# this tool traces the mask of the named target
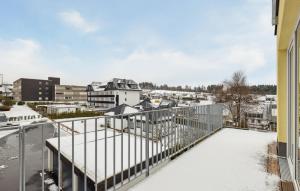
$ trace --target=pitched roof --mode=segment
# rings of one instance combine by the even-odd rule
[[[144,110],[155,109],[156,107],[151,103],[150,99],[146,99],[144,100],[138,104],[136,105],[135,106],[135,107],[139,107]]]
[[[134,81],[130,79],[126,79],[114,78],[113,79],[107,82],[94,82],[88,86],[88,90],[97,91],[101,91],[118,90],[128,90],[137,91],[141,91],[141,90],[138,84]]]
[[[106,111],[108,112],[104,113],[107,115],[115,115],[124,114],[135,113],[139,111],[139,110],[126,104],[122,104],[118,106],[110,109]]]

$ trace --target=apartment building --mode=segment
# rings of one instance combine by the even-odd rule
[[[247,127],[251,128],[255,128],[260,129],[267,125],[266,120],[265,122],[263,113],[264,111],[262,107],[260,106],[256,106],[252,107],[248,106],[249,107],[246,112],[245,110],[245,115],[246,119]]]
[[[0,95],[7,98],[12,99],[13,99],[13,85],[11,84],[1,84],[0,87]]]
[[[88,104],[89,106],[105,110],[108,109],[124,104],[126,104],[130,106],[133,106],[139,103],[141,90],[139,86],[135,81],[128,79],[123,79],[115,78],[111,80],[110,81],[101,83],[102,82],[94,82],[87,87],[87,98]]]
[[[54,86],[60,84],[60,78],[52,77],[48,77],[48,80],[37,79],[33,79],[21,78],[15,81],[13,84],[14,99],[17,101],[51,101],[55,98],[53,96]]]
[[[300,155],[299,151],[300,145],[299,135],[300,121],[299,122],[300,116],[299,108],[300,100],[300,60],[299,56],[300,46],[300,24],[299,20],[300,12],[300,0],[273,0],[272,23],[275,27],[275,34],[277,38],[277,118],[278,150],[280,155],[287,158],[288,164],[294,184],[295,190],[300,190]]]
[[[85,102],[87,101],[87,97],[86,86],[65,85],[60,85],[58,84],[54,86],[54,100],[58,102]]]

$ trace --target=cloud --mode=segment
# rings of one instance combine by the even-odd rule
[[[4,75],[5,81],[10,83],[22,77],[27,78],[41,78],[43,79],[49,75],[54,76],[59,73],[53,70],[52,70],[42,56],[42,48],[41,44],[33,40],[29,39],[22,39],[18,38],[11,40],[4,40],[0,39],[0,65],[1,71]]]
[[[71,26],[77,29],[86,33],[89,33],[97,31],[99,28],[99,26],[97,24],[87,21],[79,12],[75,10],[70,10],[72,11],[66,11],[59,13],[59,15],[63,22],[70,26]]]
[[[175,47],[163,40],[162,36],[156,37],[157,33],[152,34],[147,31],[140,30],[132,31],[131,33],[138,31],[137,35],[142,37],[135,49],[131,51],[128,55],[122,57],[111,59],[104,67],[102,66],[97,70],[105,80],[113,77],[132,78],[138,81],[150,81],[160,84],[166,83],[174,85],[178,84],[182,85],[187,84],[193,85],[219,83],[225,79],[230,77],[233,72],[238,70],[242,70],[246,72],[250,84],[263,83],[276,83],[275,44],[275,40],[270,22],[270,5],[268,1],[249,0],[244,3],[241,9],[235,8],[235,13],[227,12],[225,15],[218,12],[214,15],[211,15],[212,20],[208,22],[214,23],[215,21],[226,20],[227,28],[219,28],[216,32],[209,28],[205,28],[210,32],[208,34],[200,33],[202,38],[194,37],[185,37],[185,40],[192,43],[188,49],[181,46]],[[146,39],[155,39],[155,43],[150,42],[151,47]],[[203,44],[203,38],[205,38],[205,44]],[[247,9],[252,6],[251,10]]]
[[[187,53],[183,51],[170,49],[156,50],[138,49],[133,52],[124,58],[113,59],[103,68],[96,71],[102,71],[101,76],[107,79],[114,77],[128,78],[132,78],[138,81],[150,81],[161,84],[162,83],[166,83],[174,85],[183,85],[188,84],[193,85],[217,83],[222,82],[225,78],[230,76],[233,71],[242,69],[251,74],[253,72],[265,66],[265,58],[263,53],[258,49],[254,47],[250,48],[241,46],[227,47],[212,51],[196,54]]]

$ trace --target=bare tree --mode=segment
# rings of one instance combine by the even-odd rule
[[[221,100],[227,104],[236,124],[238,127],[241,123],[241,118],[243,111],[243,106],[244,104],[249,102],[250,98],[251,99],[249,95],[250,91],[249,92],[249,87],[247,84],[246,75],[241,71],[236,71],[238,72],[234,72],[231,78],[231,79],[223,81],[224,87],[222,91],[219,95],[219,100]]]

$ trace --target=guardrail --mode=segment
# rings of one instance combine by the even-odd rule
[[[30,164],[33,165],[40,165],[41,173],[41,183],[37,186],[42,190],[47,190],[49,185],[49,180],[53,179],[57,189],[74,191],[81,190],[87,191],[94,190],[116,190],[121,188],[128,183],[140,176],[148,176],[152,169],[171,159],[183,151],[188,149],[204,137],[209,135],[222,127],[222,105],[212,105],[154,110],[120,115],[96,117],[77,119],[61,120],[54,122],[28,125],[19,127],[18,135],[19,141],[19,190],[26,191],[28,184],[26,169],[30,159],[27,155],[26,140],[29,141],[28,133],[39,129],[38,133],[41,137],[33,136],[41,139],[41,160],[39,164]],[[47,132],[53,132],[53,136],[46,135],[44,131],[48,128]]]

